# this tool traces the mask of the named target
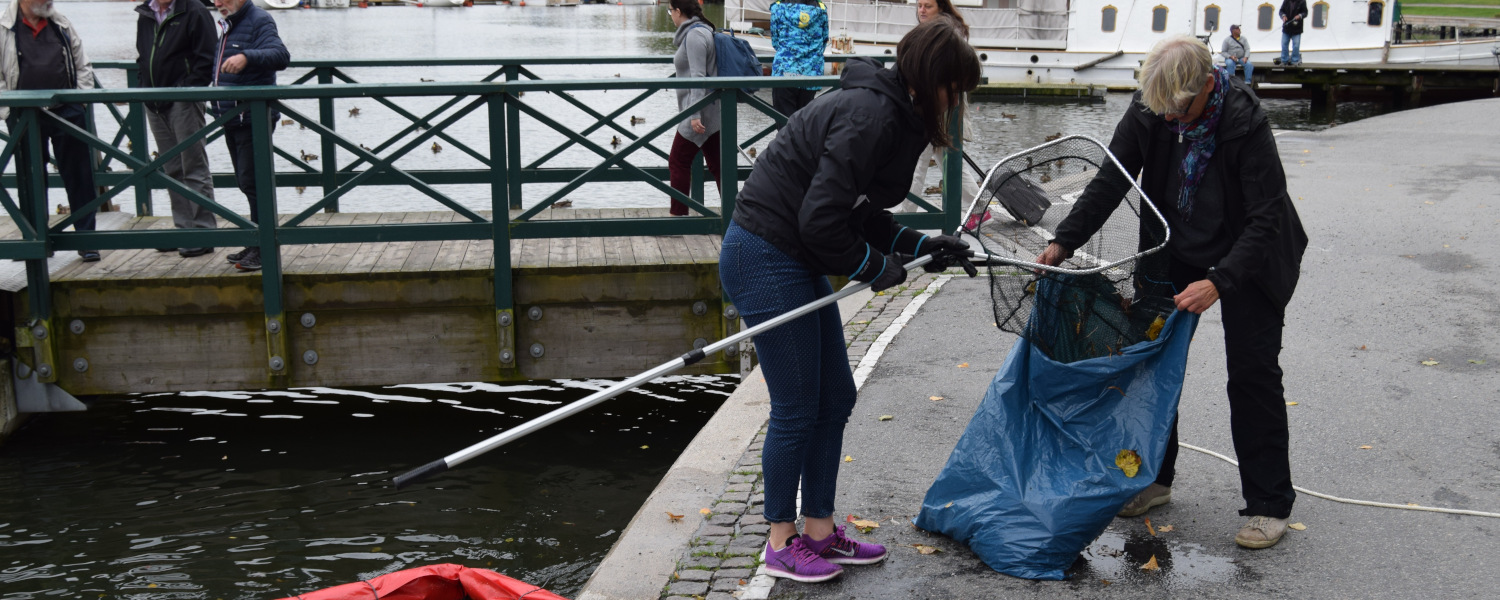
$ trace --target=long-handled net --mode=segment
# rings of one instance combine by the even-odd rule
[[[1085,136],[1068,136],[1004,158],[991,169],[965,216],[965,232],[976,239],[986,254],[1003,259],[988,261],[994,314],[998,328],[1025,337],[1056,361],[1067,362],[1115,354],[1132,344],[1153,338],[1174,307],[1165,246],[1169,235],[1165,219],[1104,145]],[[1085,191],[1104,202],[1092,202],[1082,215],[1101,226],[1072,256],[1056,267],[1034,262],[1057,233],[1059,224],[1070,214]]]

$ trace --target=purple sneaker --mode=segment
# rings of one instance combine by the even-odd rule
[[[803,536],[798,535],[787,546],[779,551],[772,549],[769,540],[762,556],[767,575],[810,583],[826,581],[837,576],[842,572],[842,568],[825,560],[807,546]]]
[[[887,552],[884,546],[878,544],[859,542],[844,535],[845,526],[837,526],[836,531],[823,541],[806,540],[806,545],[829,563],[859,565],[872,564],[883,560],[886,556]]]

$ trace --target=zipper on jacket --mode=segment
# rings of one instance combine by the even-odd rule
[[[155,39],[151,49],[150,61],[148,65],[150,83],[152,87],[158,87],[157,83],[154,76],[155,55],[164,37],[164,28],[169,21],[181,13],[169,13],[157,24],[154,37]]]

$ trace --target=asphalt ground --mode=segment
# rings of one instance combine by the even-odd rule
[[[1484,100],[1395,113],[1317,132],[1284,132],[1277,137],[1290,188],[1311,240],[1297,293],[1288,309],[1282,361],[1289,405],[1293,478],[1296,485],[1346,498],[1500,512],[1500,181],[1500,100]],[[994,329],[986,280],[951,279],[892,342],[864,387],[846,433],[837,510],[883,523],[864,539],[888,545],[892,553],[882,565],[849,567],[841,578],[821,585],[778,581],[771,598],[1128,598],[1145,597],[1494,598],[1500,563],[1500,519],[1354,506],[1300,495],[1291,520],[1306,525],[1269,550],[1237,548],[1232,536],[1244,522],[1237,471],[1221,460],[1183,449],[1171,503],[1148,514],[1156,526],[1172,525],[1172,531],[1151,536],[1140,519],[1117,519],[1074,567],[1070,581],[1034,582],[995,573],[959,542],[913,528],[909,523],[1016,338]],[[1191,350],[1179,425],[1182,441],[1231,455],[1221,322],[1217,306],[1204,314]],[[922,556],[911,544],[935,545],[942,552]],[[1154,555],[1160,571],[1138,568]]]

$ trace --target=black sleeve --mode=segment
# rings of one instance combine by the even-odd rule
[[[183,79],[185,86],[207,86],[212,83],[215,70],[219,67],[215,63],[216,56],[217,34],[214,20],[208,10],[195,0],[189,0],[190,3],[199,5],[185,15],[189,29],[187,33],[188,54],[190,58],[189,72]]]
[[[1288,221],[1286,212],[1290,202],[1286,189],[1286,179],[1269,121],[1263,121],[1259,127],[1249,135],[1238,152],[1238,175],[1243,197],[1243,220],[1241,232],[1228,253],[1215,267],[1208,277],[1222,295],[1231,295],[1244,286],[1271,260],[1279,236],[1288,233],[1280,231],[1280,224]]]
[[[798,236],[810,253],[810,258],[822,272],[851,277],[867,267],[871,256],[883,254],[883,249],[871,247],[861,235],[869,225],[851,222],[858,198],[877,174],[875,165],[883,164],[894,139],[893,123],[866,112],[855,110],[836,115],[830,122],[818,163],[798,211]]]
[[[1123,173],[1112,165],[1103,166],[1091,182],[1087,185],[1067,217],[1060,223],[1053,241],[1070,251],[1076,250],[1104,225],[1131,188],[1131,181],[1141,170],[1143,163],[1141,143],[1148,132],[1140,124],[1134,112],[1139,110],[1136,100],[1132,100],[1132,105],[1121,119],[1109,144],[1109,150],[1125,169]]]

